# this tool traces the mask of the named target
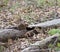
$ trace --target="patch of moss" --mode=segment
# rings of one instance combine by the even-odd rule
[[[59,33],[60,35],[60,29],[50,29],[52,30],[48,31],[48,34],[53,35],[57,33]]]

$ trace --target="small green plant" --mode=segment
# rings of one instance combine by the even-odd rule
[[[59,33],[60,35],[60,29],[50,29],[52,30],[48,31],[48,34],[53,35],[57,33]],[[57,42],[55,50],[58,51],[60,50],[60,42]],[[52,47],[52,44],[49,44],[49,47]],[[59,39],[60,41],[60,38],[58,38]]]
[[[0,52],[3,52],[4,48],[4,46],[0,46]]]
[[[52,0],[47,0],[47,3],[46,0],[37,0],[37,6],[53,6],[54,5],[54,1]]]
[[[13,4],[12,7],[11,6],[10,11],[14,12],[19,6],[20,5],[17,1],[14,6]]]
[[[3,0],[3,2],[6,6],[9,0]]]
[[[59,33],[60,35],[60,29],[50,29],[52,30],[48,31],[48,34],[53,35],[57,33]]]
[[[56,52],[60,51],[60,48],[58,47],[55,48]]]
[[[43,6],[45,1],[46,0],[37,0],[37,6]]]
[[[28,15],[25,15],[24,18],[29,24],[32,24],[36,21]]]
[[[60,49],[60,43],[57,43],[57,45]]]

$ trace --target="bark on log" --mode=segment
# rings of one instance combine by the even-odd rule
[[[4,41],[10,38],[15,39],[13,38],[20,37],[24,37],[26,32],[26,30],[21,30],[21,31],[13,29],[1,29],[0,32],[0,41]]]
[[[55,26],[60,25],[60,19],[55,19],[53,20],[44,22],[37,24],[27,26],[30,28],[35,27],[44,27]]]
[[[40,47],[47,45],[45,44],[59,37],[60,35],[59,34],[55,34],[55,35],[49,37],[41,41],[38,41],[30,46],[31,47],[28,47],[25,49],[20,52],[40,52],[40,50],[41,52]]]

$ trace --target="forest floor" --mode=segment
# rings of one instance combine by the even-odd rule
[[[58,13],[57,17],[56,16],[55,13],[56,15],[55,6],[50,6],[48,4],[40,6],[38,4],[36,1],[37,0],[33,1],[35,0],[27,0],[29,1],[25,0],[21,0],[19,1],[13,1],[10,3],[8,3],[8,6],[1,6],[3,7],[0,6],[1,7],[0,10],[0,27],[1,29],[5,29],[9,27],[16,26],[17,26],[23,21],[29,24],[35,24],[50,20],[55,19],[55,16],[57,18],[60,18],[60,6],[56,6],[57,7],[57,15]],[[36,31],[40,33],[36,34],[33,35],[35,36],[31,37],[23,38],[18,38],[18,40],[14,40],[11,46],[10,44],[9,46],[9,43],[12,43],[10,42],[8,42],[9,47],[8,45],[8,48],[6,48],[2,46],[0,47],[4,48],[4,50],[4,51],[5,52],[19,52],[27,47],[33,43],[37,41],[39,41],[49,36],[47,33],[45,35],[39,28],[35,28]],[[49,27],[47,31],[50,29]],[[32,32],[34,33],[36,32]],[[2,50],[3,50],[2,48],[1,50]],[[54,50],[52,51],[54,52]],[[1,52],[3,52],[1,51],[0,51]]]
[[[20,0],[16,1],[9,1],[12,2],[7,4],[9,5],[5,6],[1,6],[3,7],[0,6],[1,8],[0,9],[0,19],[1,17],[0,22],[0,27],[4,28],[8,26],[12,26],[10,25],[15,26],[19,24],[21,19],[24,20],[29,24],[39,23],[45,21],[49,20],[50,18],[50,20],[55,18],[55,16],[56,11],[55,10],[55,6],[49,6],[47,2],[47,4],[43,4],[43,3],[40,5],[39,6],[36,0],[34,1],[35,0],[28,1],[30,0],[23,0],[19,1]],[[56,17],[57,18],[59,18],[60,16],[60,8],[58,5],[57,8],[58,17]]]

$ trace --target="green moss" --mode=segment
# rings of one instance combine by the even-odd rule
[[[57,43],[57,47],[59,47],[60,49],[60,43]]]
[[[3,0],[3,1],[6,6],[9,0]]]
[[[4,50],[4,46],[0,46],[0,52],[3,52]]]
[[[48,34],[53,35],[57,33],[59,33],[60,35],[60,29],[50,29],[52,30],[48,31]]]

